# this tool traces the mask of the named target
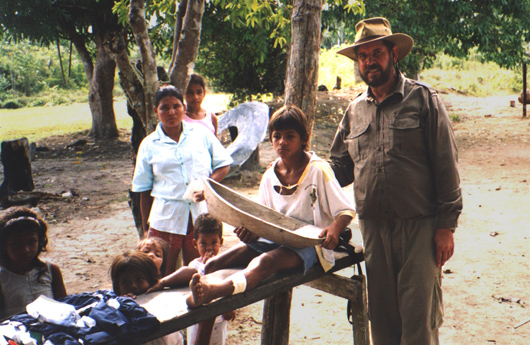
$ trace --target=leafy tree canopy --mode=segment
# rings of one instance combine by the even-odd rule
[[[115,0],[1,0],[0,5],[0,22],[6,32],[7,38],[17,40],[25,38],[45,44],[56,42],[57,38],[71,39],[73,35],[78,35],[89,41],[92,34],[114,31],[118,28],[116,20],[112,14],[111,10]]]
[[[525,51],[530,40],[530,1],[526,0],[383,0],[365,1],[365,15],[346,15],[337,11],[333,12],[334,17],[345,21],[341,38],[353,43],[355,35],[355,25],[360,19],[380,16],[385,17],[391,22],[393,32],[401,32],[410,35],[415,40],[415,46],[408,58],[403,61],[402,69],[414,75],[422,69],[430,67],[437,54],[443,53],[456,57],[464,58],[468,56],[470,49],[475,47],[485,61],[493,61],[501,66],[510,68],[521,64],[525,57]],[[328,23],[335,19],[327,17],[323,13],[323,22]]]

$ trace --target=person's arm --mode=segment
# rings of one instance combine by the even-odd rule
[[[65,287],[64,282],[60,268],[55,264],[50,265],[51,269],[52,281],[51,287],[52,287],[53,298],[57,300],[58,299],[63,298],[67,296],[66,288]]]
[[[214,133],[217,137],[218,129],[218,120],[216,115],[212,113],[211,117],[212,119],[212,123],[214,127]]]
[[[431,93],[429,105],[430,109],[429,116],[427,120],[426,133],[427,143],[434,179],[434,186],[436,193],[437,215],[437,224],[434,238],[436,254],[436,263],[438,267],[442,267],[454,254],[454,239],[453,234],[454,230],[457,226],[458,219],[463,206],[459,175],[457,167],[457,151],[456,142],[451,122],[448,116],[445,108],[438,95]]]
[[[230,169],[230,167],[231,166],[227,165],[214,170],[210,176],[210,178],[218,182],[219,182],[226,176]]]
[[[151,195],[151,190],[147,190],[149,191],[140,192],[140,209],[142,220],[142,224],[144,232],[145,233],[149,232],[149,227],[148,222],[149,216],[151,209],[153,201],[153,197]]]
[[[325,237],[324,242],[320,245],[324,248],[333,250],[338,244],[339,238],[341,233],[350,223],[353,218],[349,215],[343,214],[337,219],[329,226],[322,230],[321,234],[319,236],[320,238]]]
[[[428,149],[429,158],[432,168],[434,185],[434,189],[436,193],[437,221],[437,229],[453,229],[457,227],[458,218],[462,210],[462,195],[460,187],[460,179],[457,166],[458,159],[457,157],[458,153],[453,128],[444,106],[437,94],[430,94],[429,110],[429,114],[426,120],[425,136]]]
[[[349,117],[353,115],[350,114],[351,109],[351,105],[350,105],[337,129],[330,151],[330,156],[329,163],[341,187],[344,187],[354,182],[354,164],[347,146],[346,138],[350,131]]]
[[[161,279],[154,285],[146,291],[146,294],[151,292],[163,290],[166,287],[176,287],[185,285],[189,284],[192,277],[197,271],[196,269],[188,266],[183,266],[176,271],[169,275]]]

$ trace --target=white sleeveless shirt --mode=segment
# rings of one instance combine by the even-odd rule
[[[8,316],[25,311],[26,305],[37,299],[41,294],[53,299],[51,265],[49,262],[45,262],[46,266],[44,273],[39,277],[39,268],[35,268],[25,274],[17,274],[10,271],[5,268],[0,266],[0,289],[3,299],[4,308],[0,312],[0,318]]]

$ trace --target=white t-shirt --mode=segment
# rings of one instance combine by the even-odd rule
[[[260,184],[258,199],[262,204],[286,215],[313,225],[319,228],[323,229],[330,225],[342,215],[350,215],[353,219],[356,215],[354,207],[344,194],[329,164],[320,158],[313,152],[308,152],[311,156],[310,161],[299,179],[298,186],[292,195],[281,195],[273,187],[282,185],[275,173],[275,168],[279,158],[265,171]],[[322,254],[327,262],[332,266],[334,265],[334,257],[331,250],[322,248]],[[317,252],[321,246],[317,246]]]

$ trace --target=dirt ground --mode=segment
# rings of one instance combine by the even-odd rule
[[[441,94],[450,114],[458,121],[453,122],[459,147],[460,169],[464,199],[464,209],[456,235],[456,254],[444,267],[444,289],[445,321],[440,331],[442,344],[530,344],[530,323],[515,327],[530,317],[529,259],[530,253],[530,120],[522,118],[521,104],[511,107],[508,102],[517,96],[477,98],[456,94]],[[135,246],[138,237],[127,201],[133,166],[128,133],[123,131],[118,141],[107,143],[95,143],[81,134],[50,138],[37,143],[37,147],[47,147],[49,151],[39,151],[32,165],[36,191],[49,194],[36,205],[44,212],[49,225],[49,251],[44,255],[61,266],[68,293],[75,293],[111,287],[108,269],[113,256]],[[293,293],[290,344],[351,344],[351,327],[347,321],[345,301],[306,287],[298,287]],[[351,91],[319,93],[319,109],[312,139],[313,149],[321,156],[326,157],[337,125],[348,104],[358,92]],[[261,302],[239,310],[235,321],[229,324],[228,344],[260,344]],[[242,174],[225,181],[227,185],[250,197],[256,196],[260,172]],[[266,140],[260,145],[261,163],[265,167],[275,156]],[[229,227],[225,227],[225,249],[237,241]],[[66,147],[80,139],[87,139],[86,145]],[[345,191],[351,196],[351,187]]]

